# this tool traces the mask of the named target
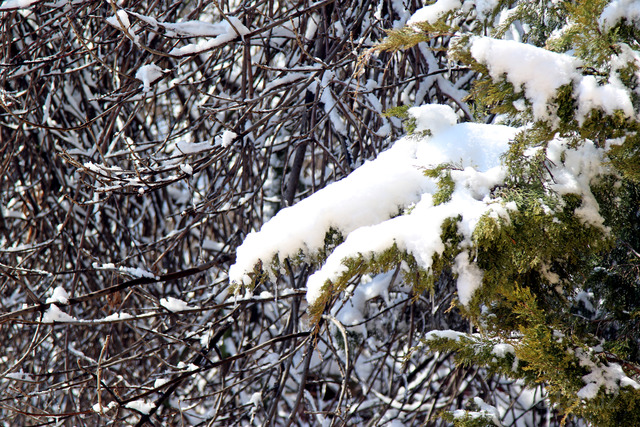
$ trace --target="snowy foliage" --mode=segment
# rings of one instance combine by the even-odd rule
[[[439,0],[427,5],[396,1],[238,2],[134,2],[4,0],[0,5],[3,57],[0,78],[0,266],[2,270],[0,380],[2,421],[14,425],[61,423],[76,425],[467,425],[616,424],[616,416],[637,423],[640,320],[638,194],[640,151],[640,59],[634,39],[640,18],[634,1],[547,1]]]

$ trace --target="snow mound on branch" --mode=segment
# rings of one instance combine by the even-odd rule
[[[415,12],[407,22],[407,25],[413,25],[422,22],[426,22],[433,25],[436,22],[443,16],[448,13],[456,10],[463,6],[461,0],[439,0],[433,4],[423,7]]]
[[[407,21],[407,25],[411,26],[422,22],[426,22],[430,24],[434,24],[448,13],[460,10],[464,12],[468,12],[474,8],[477,15],[480,20],[484,20],[498,4],[498,0],[467,0],[463,1],[457,0],[439,0],[434,3],[423,7],[415,12]]]
[[[49,308],[45,311],[42,317],[42,323],[70,322],[74,322],[78,321],[78,319],[64,312],[55,304],[51,304]]]
[[[618,24],[622,19],[626,19],[632,22],[636,23],[640,21],[640,4],[635,0],[616,0],[609,3],[604,9],[599,19],[599,23],[602,29],[606,31]]]
[[[251,32],[247,27],[243,25],[239,19],[235,17],[228,16],[226,21],[216,24],[211,24],[208,28],[208,34],[217,34],[216,38],[186,45],[182,47],[177,47],[171,50],[169,54],[178,57],[200,53],[226,44],[232,41],[237,37],[241,37]],[[189,31],[197,31],[192,28],[183,26],[179,28],[182,32]]]
[[[514,86],[516,92],[523,91],[526,99],[531,102],[534,118],[541,120],[554,120],[553,101],[559,88],[566,85],[572,85],[575,91],[578,107],[576,118],[581,123],[592,109],[600,109],[609,115],[619,109],[629,118],[635,114],[629,93],[613,72],[606,84],[601,84],[592,76],[583,76],[578,70],[583,64],[581,60],[570,55],[552,52],[545,49],[509,40],[500,40],[487,37],[472,37],[470,53],[479,62],[487,66],[491,77],[495,82],[503,77]]]
[[[629,386],[637,390],[640,389],[640,384],[626,375],[622,367],[616,363],[605,363],[598,365],[592,361],[584,350],[577,348],[574,352],[580,361],[580,365],[588,368],[591,372],[582,378],[586,385],[579,390],[577,394],[579,398],[587,400],[595,398],[602,387],[606,393],[617,393],[619,388]]]
[[[250,233],[237,251],[236,264],[231,267],[229,274],[231,282],[250,284],[248,273],[260,262],[267,265],[275,258],[280,261],[300,253],[312,254],[323,247],[326,233],[331,227],[347,238],[327,259],[325,265],[309,279],[307,298],[311,305],[320,297],[322,285],[328,280],[335,281],[345,270],[342,259],[360,254],[370,255],[387,249],[395,244],[402,250],[406,250],[416,257],[422,267],[430,268],[433,254],[444,251],[444,244],[440,241],[441,225],[445,219],[462,215],[461,231],[469,241],[476,223],[491,206],[483,201],[490,189],[504,180],[504,172],[500,166],[499,157],[507,148],[517,130],[509,127],[466,123],[452,126],[454,112],[448,107],[433,105],[421,107],[415,115],[418,128],[434,129],[434,117],[441,121],[437,126],[438,132],[433,137],[422,139],[411,136],[402,139],[372,162],[367,162],[347,177],[318,192],[294,206],[282,210],[258,232]],[[452,178],[459,186],[449,203],[433,206],[432,196],[438,189],[436,180],[425,176],[422,169],[435,167],[444,162],[455,163],[461,170],[452,170]],[[468,257],[461,256],[455,264],[466,286],[477,287],[481,274],[469,264]],[[401,210],[415,204],[410,214],[397,216]],[[469,296],[473,291],[465,288],[460,294]]]
[[[163,70],[158,66],[154,64],[149,64],[140,67],[137,71],[135,77],[142,82],[143,86],[143,92],[149,92],[152,83],[159,79],[163,76]]]
[[[450,112],[440,106],[428,105],[414,111],[418,128],[439,130],[430,137],[406,136],[374,160],[366,163],[344,179],[331,185],[293,206],[282,210],[257,232],[250,233],[238,249],[236,262],[228,272],[231,282],[250,285],[254,266],[262,264],[268,272],[273,259],[281,265],[284,258],[317,254],[324,247],[326,233],[331,229],[339,231],[345,239],[328,256],[321,267],[309,279],[307,285],[307,300],[312,306],[321,299],[326,282],[335,283],[349,273],[344,260],[361,257],[366,261],[394,246],[412,255],[423,270],[431,270],[434,255],[442,254],[446,247],[441,237],[443,223],[450,218],[457,221],[457,231],[462,238],[453,266],[457,279],[458,299],[467,306],[483,280],[483,272],[475,263],[472,255],[474,246],[472,236],[482,216],[507,219],[516,206],[492,195],[492,189],[504,183],[507,171],[500,161],[519,129],[505,126],[467,123],[452,125]],[[575,211],[583,222],[605,230],[598,205],[589,188],[592,178],[607,171],[603,161],[604,151],[588,141],[578,148],[570,148],[566,140],[556,138],[548,145],[549,171],[555,180],[549,182],[549,189],[559,195],[574,194],[581,196],[583,204]],[[435,205],[432,197],[439,189],[437,179],[428,177],[422,171],[447,163],[454,186],[448,201]],[[440,121],[434,127],[434,118]]]

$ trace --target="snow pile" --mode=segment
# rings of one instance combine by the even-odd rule
[[[219,145],[226,148],[226,147],[230,146],[232,142],[236,139],[238,135],[235,133],[231,131],[225,130],[221,136],[216,136],[215,140],[214,141],[214,145]]]
[[[268,267],[275,258],[281,264],[286,257],[315,254],[324,247],[325,234],[331,229],[339,231],[345,239],[327,258],[319,270],[309,277],[307,288],[307,300],[311,306],[321,299],[326,282],[336,283],[348,273],[344,259],[362,257],[366,260],[394,246],[412,255],[422,269],[429,271],[435,255],[443,253],[446,244],[441,240],[442,226],[446,219],[459,218],[456,229],[463,239],[452,269],[457,276],[458,300],[466,306],[482,282],[483,273],[473,261],[473,232],[483,215],[508,219],[510,211],[516,208],[514,203],[505,203],[491,194],[492,189],[504,183],[507,172],[500,159],[519,129],[505,126],[466,123],[455,124],[455,115],[450,108],[439,105],[426,105],[412,111],[418,129],[429,129],[433,135],[428,137],[408,136],[397,141],[394,146],[372,161],[366,163],[344,179],[329,186],[294,206],[281,211],[257,232],[250,233],[237,251],[237,258],[229,273],[231,282],[248,285],[251,281],[249,274],[258,263]],[[603,160],[604,151],[588,141],[578,148],[570,148],[566,140],[554,139],[548,146],[549,169],[555,180],[549,182],[549,189],[560,195],[576,194],[582,197],[582,205],[575,211],[583,222],[606,230],[596,201],[589,188],[591,181],[599,174],[606,172]],[[424,175],[422,171],[443,164],[454,165],[449,172],[455,187],[448,201],[434,206],[433,195],[438,191],[437,180]],[[355,292],[351,312],[345,311],[341,320],[347,325],[357,323],[366,298]]]
[[[488,418],[497,426],[502,426],[498,409],[494,406],[490,405],[485,402],[479,397],[474,397],[473,401],[479,409],[479,411],[475,411],[457,410],[453,412],[453,416],[457,419],[459,418],[470,417],[473,419],[484,418]]]
[[[547,157],[550,162],[550,172],[555,182],[550,184],[550,188],[559,195],[575,194],[582,197],[582,205],[575,210],[575,214],[585,223],[598,227],[604,231],[608,231],[603,219],[599,212],[599,206],[590,189],[590,182],[599,175],[609,173],[605,160],[605,150],[597,148],[593,142],[586,140],[579,149],[568,149],[568,141],[556,137],[549,144],[547,150]]]
[[[574,352],[580,361],[580,365],[588,368],[592,371],[582,378],[586,385],[578,391],[577,396],[582,399],[588,400],[596,397],[601,387],[604,387],[605,392],[610,393],[617,393],[620,387],[630,386],[637,390],[640,389],[640,384],[627,376],[620,365],[616,363],[606,363],[599,366],[591,360],[584,350],[579,348]]]
[[[52,303],[49,308],[45,311],[42,317],[42,323],[71,322],[75,322],[79,320],[60,310],[58,306]]]
[[[152,84],[159,79],[163,76],[163,70],[158,66],[154,64],[149,64],[140,67],[136,73],[135,78],[141,81],[143,85],[143,92],[148,93]]]
[[[636,23],[640,21],[640,3],[635,0],[616,0],[609,3],[604,9],[599,19],[599,23],[602,29],[606,31],[618,24],[622,19],[626,19],[632,22]]]
[[[345,235],[361,227],[382,222],[397,214],[400,208],[405,207],[420,200],[420,194],[426,191],[434,191],[438,188],[424,176],[415,161],[416,152],[418,144],[416,140],[404,139],[399,141],[390,149],[380,154],[376,160],[367,162],[348,176],[293,206],[282,210],[261,228],[260,232],[250,233],[237,251],[237,260],[229,272],[230,280],[240,283],[251,284],[248,274],[260,260],[267,264],[276,256],[282,261],[287,257],[296,256],[300,250],[306,253],[311,253],[324,246],[325,232],[333,227]]]
[[[166,309],[174,313],[192,309],[198,307],[192,307],[188,305],[185,301],[172,297],[169,297],[160,299],[160,305]]]
[[[127,12],[119,8],[114,16],[106,18],[106,22],[114,27],[124,31],[127,31],[131,26],[128,16]]]
[[[421,22],[428,22],[429,24],[433,24],[446,14],[456,10],[462,7],[462,2],[459,0],[439,0],[433,4],[423,7],[414,13],[407,22],[407,25],[411,26]]]
[[[454,12],[460,10],[466,13],[475,8],[476,16],[481,20],[485,20],[494,8],[499,4],[498,0],[467,0],[463,1],[457,0],[439,0],[434,3],[417,10],[407,21],[407,25],[412,26],[421,22],[426,22],[430,24],[434,24],[440,19],[448,13]]]
[[[28,8],[35,4],[41,0],[4,0],[0,6],[0,11],[16,9],[21,9]]]
[[[68,304],[68,299],[69,297],[67,292],[63,287],[59,286],[53,290],[52,295],[51,297],[47,298],[46,303],[59,303],[64,305]]]
[[[129,402],[124,407],[135,410],[142,414],[148,415],[151,410],[155,408],[155,404],[153,402],[149,402],[145,400],[137,400]]]
[[[516,92],[524,91],[524,96],[531,104],[535,119],[548,120],[553,118],[553,112],[550,108],[560,86],[572,84],[576,92],[578,104],[577,120],[581,122],[592,109],[601,109],[608,114],[621,109],[626,116],[631,117],[635,115],[629,93],[613,73],[608,83],[600,85],[593,76],[583,76],[578,70],[583,64],[581,60],[570,55],[557,53],[511,40],[500,40],[487,37],[472,37],[470,51],[475,60],[486,65],[493,80],[499,80],[504,76],[514,87]]]
[[[173,48],[169,54],[177,57],[200,53],[228,43],[232,41],[239,36],[243,36],[249,33],[249,29],[242,24],[238,18],[234,17],[228,16],[226,21],[216,24],[211,24],[205,28],[199,27],[201,33],[197,33],[198,29],[193,26],[194,25],[177,27],[181,31],[191,31],[190,36],[205,36],[216,35],[216,37],[212,39],[189,44],[182,47]]]
[[[462,337],[463,338],[467,337],[467,334],[461,332],[450,330],[434,330],[427,333],[423,339],[427,341],[439,339],[446,339],[455,341],[459,341]]]

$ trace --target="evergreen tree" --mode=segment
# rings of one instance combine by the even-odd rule
[[[238,260],[230,273],[232,280],[251,286],[264,277],[260,266],[270,265],[277,272],[287,259],[314,264],[319,270],[309,278],[307,296],[312,321],[318,322],[345,289],[361,274],[400,270],[416,292],[436,292],[440,277],[449,274],[457,278],[457,309],[472,324],[472,331],[431,331],[414,351],[454,351],[460,364],[483,367],[487,372],[521,380],[529,387],[543,386],[551,403],[567,420],[576,417],[594,425],[640,425],[640,351],[638,335],[640,307],[640,186],[640,48],[638,44],[640,9],[633,1],[584,0],[571,2],[542,1],[486,2],[441,0],[418,11],[401,30],[391,31],[378,50],[395,51],[419,46],[445,49],[455,68],[466,67],[477,71],[470,99],[475,123],[455,124],[462,114],[440,104],[403,109],[413,133],[396,143],[393,148],[346,178],[274,217],[260,232],[250,235],[238,252]],[[444,416],[458,425],[499,425],[500,411],[475,395],[466,411],[456,411]]]

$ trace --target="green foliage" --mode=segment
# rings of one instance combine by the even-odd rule
[[[528,385],[544,384],[550,399],[563,414],[574,414],[598,425],[640,425],[640,392],[627,386],[616,392],[607,392],[603,387],[594,399],[579,399],[577,394],[585,385],[583,377],[590,372],[576,352],[587,353],[594,366],[605,366],[611,361],[629,369],[628,375],[640,373],[640,272],[640,184],[640,125],[636,117],[629,117],[619,110],[610,113],[597,106],[586,112],[579,109],[579,94],[575,82],[560,87],[548,104],[549,119],[535,119],[524,89],[513,85],[506,76],[492,77],[486,65],[476,62],[469,51],[474,35],[506,36],[512,25],[529,26],[522,36],[524,42],[559,53],[570,52],[584,63],[577,71],[603,85],[614,81],[626,88],[636,112],[640,106],[638,63],[630,52],[637,55],[638,25],[625,19],[605,31],[599,19],[608,0],[580,0],[573,2],[511,2],[510,11],[498,26],[477,25],[466,32],[456,25],[453,13],[434,25],[446,25],[458,36],[448,49],[449,58],[479,73],[469,97],[476,121],[485,121],[491,115],[499,115],[503,123],[523,127],[502,159],[510,172],[503,187],[493,189],[496,202],[510,207],[507,217],[489,213],[481,218],[472,237],[475,260],[484,273],[482,287],[477,290],[470,305],[458,307],[472,322],[479,333],[452,338],[433,337],[425,343],[432,351],[455,351],[459,364],[481,366],[492,372],[524,380]],[[586,224],[577,213],[584,202],[579,194],[556,195],[548,185],[556,179],[550,172],[549,145],[555,138],[564,138],[572,149],[590,141],[607,151],[611,173],[590,184],[608,229]],[[434,205],[448,202],[456,186],[448,164],[424,172],[438,181],[438,190],[434,196]],[[443,230],[443,238],[448,235],[447,254],[440,257],[433,273],[446,270],[458,254],[452,220]],[[450,413],[444,417],[457,425],[489,425],[490,420],[469,415],[455,419]],[[515,352],[499,359],[494,355],[496,343],[512,344]],[[439,34],[432,25],[424,25],[424,42]],[[491,15],[508,6],[502,1]],[[428,286],[433,286],[433,276],[426,275]],[[412,28],[412,43],[420,38]]]
[[[417,31],[409,27],[401,28],[403,29],[387,31],[387,38],[376,47],[377,51],[384,52],[388,51],[395,52],[413,47],[419,43],[428,41],[429,39],[428,35],[421,31]]]
[[[431,169],[425,170],[425,175],[438,180],[438,191],[433,196],[433,204],[436,206],[450,201],[452,195],[455,188],[455,183],[451,176],[451,170],[456,168],[450,164],[443,164]]]
[[[416,127],[416,119],[409,114],[408,111],[411,107],[407,105],[401,105],[403,106],[398,106],[387,109],[383,114],[384,117],[395,117],[401,119],[403,123],[404,128],[409,135],[414,134]]]
[[[399,250],[395,245],[381,253],[369,254],[365,255],[361,253],[358,257],[344,259],[343,263],[348,269],[341,275],[339,279],[334,282],[327,281],[322,288],[321,296],[314,304],[309,307],[309,314],[313,324],[319,320],[327,306],[331,306],[332,301],[350,285],[352,278],[357,278],[365,274],[377,274],[395,269],[401,264],[405,264],[407,267],[403,272],[403,278],[405,282],[415,287],[428,282],[429,273],[420,267],[414,257],[406,252]]]
[[[493,421],[491,416],[483,413],[469,410],[470,411],[465,411],[464,415],[460,416],[461,415],[454,416],[454,413],[447,412],[442,415],[442,419],[446,421],[450,422],[456,427],[490,427],[497,426]]]
[[[436,24],[425,23],[388,33],[388,38],[377,47],[379,51],[396,51],[427,42],[432,49],[436,38],[444,39],[456,35],[448,50],[449,59],[478,73],[470,95],[475,121],[486,122],[499,115],[501,122],[521,127],[502,159],[508,173],[502,185],[492,189],[491,200],[497,208],[481,217],[474,229],[471,242],[464,240],[458,227],[462,218],[453,216],[442,223],[440,238],[445,250],[433,256],[430,270],[421,269],[414,257],[395,246],[383,252],[342,260],[347,270],[335,283],[326,282],[322,298],[309,310],[315,320],[349,284],[362,275],[389,271],[403,265],[404,281],[413,286],[415,293],[433,292],[440,276],[455,272],[456,258],[465,249],[483,273],[481,286],[473,294],[471,304],[456,306],[474,327],[475,334],[432,335],[422,343],[431,351],[454,352],[459,364],[484,367],[489,373],[519,379],[529,386],[544,385],[549,399],[558,411],[568,417],[574,415],[598,425],[640,425],[640,391],[620,383],[614,391],[602,386],[594,398],[579,398],[591,369],[603,369],[615,362],[631,377],[640,373],[640,124],[636,117],[602,106],[581,104],[579,82],[582,77],[601,86],[613,82],[616,88],[624,88],[636,110],[640,107],[638,72],[637,50],[638,28],[626,20],[605,31],[599,20],[608,0],[580,0],[573,2],[499,2],[485,22],[463,27],[468,10],[448,13]],[[470,50],[474,35],[505,36],[513,25],[530,28],[522,33],[524,42],[561,54],[569,52],[582,61],[573,81],[558,88],[547,106],[548,117],[535,117],[524,87],[515,87],[505,75],[492,77],[487,66],[474,60]],[[566,166],[566,151],[557,159],[548,152],[561,139],[569,151],[590,144],[605,150],[609,160],[601,175],[586,183],[597,201],[605,226],[593,225],[579,213],[590,198],[589,191],[554,193],[554,167]],[[437,181],[438,189],[432,197],[435,207],[451,202],[457,184],[451,175],[456,166],[444,163],[423,173]],[[492,418],[472,411],[464,415],[443,414],[444,418],[460,426],[493,425]],[[410,135],[415,132],[416,124],[405,105],[388,110],[384,115],[402,118]],[[509,13],[500,25],[492,25],[490,20],[509,7]],[[326,257],[341,240],[331,237],[321,257]]]

